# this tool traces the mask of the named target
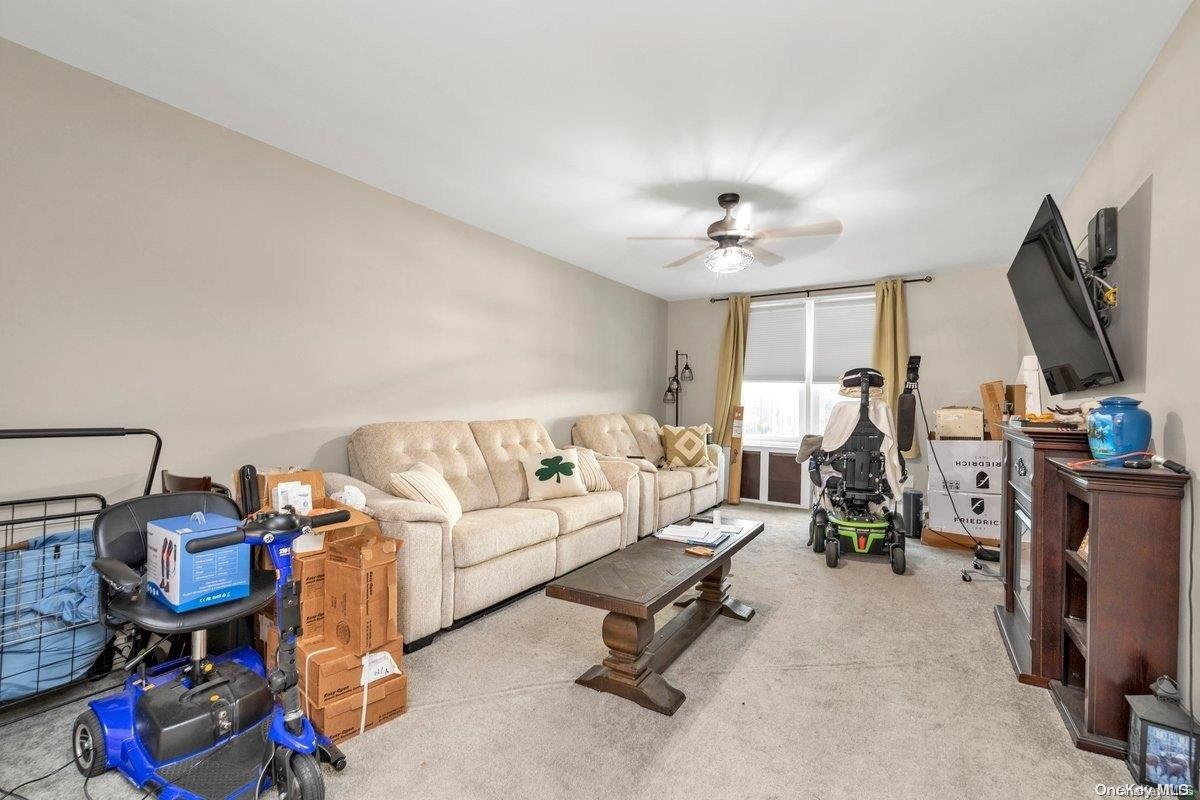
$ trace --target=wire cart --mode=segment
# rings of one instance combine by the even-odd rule
[[[100,492],[82,492],[72,494],[0,500],[0,710],[84,680],[104,677],[126,659],[133,644],[124,634],[115,636],[100,623],[98,611],[98,576],[90,566],[95,554],[90,520],[109,503]],[[0,440],[14,440],[149,436],[155,443],[142,494],[150,494],[163,442],[155,431],[142,428],[64,428],[60,429],[0,429]]]

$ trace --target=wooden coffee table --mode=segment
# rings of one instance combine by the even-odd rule
[[[742,531],[731,536],[708,558],[685,554],[686,544],[662,540],[651,536],[570,573],[547,585],[546,595],[609,611],[602,624],[602,640],[609,650],[608,657],[575,680],[579,684],[623,697],[662,714],[672,715],[685,699],[684,693],[669,684],[661,674],[719,615],[748,622],[755,610],[731,597],[729,576],[731,557],[764,530],[764,523],[747,520],[726,519],[723,524],[742,524]],[[673,602],[684,608],[656,634],[654,614]],[[694,585],[699,594],[679,600]]]

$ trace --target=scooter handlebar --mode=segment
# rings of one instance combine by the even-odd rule
[[[349,512],[345,510],[339,510],[317,515],[309,518],[308,523],[310,528],[318,528],[347,521],[351,518]]]
[[[239,529],[190,541],[184,546],[188,553],[195,554],[230,546],[241,544],[246,541],[246,534],[244,530]]]

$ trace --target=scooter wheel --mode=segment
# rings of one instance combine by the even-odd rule
[[[904,575],[906,568],[906,559],[904,550],[900,547],[894,547],[891,551],[891,567],[893,572],[898,575]]]
[[[105,740],[103,728],[95,712],[91,708],[80,715],[74,724],[72,736],[72,749],[75,766],[84,777],[95,777],[108,770]]]
[[[319,763],[315,757],[302,754],[295,754],[291,757],[292,785],[289,789],[289,799],[302,800],[325,800],[325,786]]]
[[[813,549],[815,553],[820,554],[824,552],[826,548],[826,526],[822,524],[818,524],[814,517],[810,522],[810,535],[812,538]]]
[[[964,571],[961,574],[961,578],[963,582],[971,582],[972,580],[971,575]]]
[[[836,568],[838,564],[840,552],[840,542],[836,539],[826,542],[825,557],[827,567],[832,568]]]

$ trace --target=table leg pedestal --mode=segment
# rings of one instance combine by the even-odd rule
[[[667,682],[663,676],[651,668],[650,663],[653,655],[647,649],[654,636],[654,620],[636,618],[611,611],[604,619],[602,631],[603,641],[609,649],[609,656],[599,665],[593,667],[577,679],[576,683],[600,691],[611,693],[663,714],[672,715],[684,701],[685,695]]]

